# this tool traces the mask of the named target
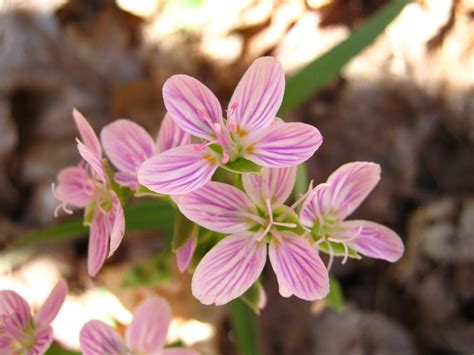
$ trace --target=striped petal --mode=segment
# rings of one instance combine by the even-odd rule
[[[207,253],[198,265],[194,273],[192,280],[192,294],[202,303],[208,305],[215,303],[217,305],[222,305],[242,295],[257,279],[261,273],[265,264],[266,258],[266,244],[263,242],[257,242],[253,239],[254,233],[248,232],[227,236],[222,240]]]
[[[88,249],[88,272],[90,276],[95,276],[98,272],[104,263],[108,254],[109,250],[109,223],[105,214],[101,213],[97,213],[93,220],[90,230]]]
[[[213,123],[223,125],[222,114],[222,110],[219,101],[209,89],[199,81],[187,75],[174,75],[166,81],[163,87],[163,93],[164,103],[168,112],[176,123],[185,131],[192,135],[210,140],[214,131]]]
[[[137,171],[141,164],[155,153],[155,144],[152,138],[145,129],[134,122],[124,119],[120,119],[109,124],[102,129],[100,136],[103,147],[106,154],[114,166],[121,172],[127,173],[136,177]]]
[[[53,341],[53,330],[51,326],[47,325],[48,326],[43,326],[36,329],[35,334],[34,344],[31,349],[26,352],[28,355],[33,355],[44,354],[50,347]]]
[[[323,183],[316,186],[309,194],[302,206],[300,214],[300,221],[306,226],[312,228],[316,221],[322,221],[327,214],[331,213],[332,206],[329,191],[332,187],[327,183]]]
[[[129,348],[136,352],[151,354],[158,354],[165,342],[168,329],[171,319],[171,310],[169,305],[165,300],[158,296],[154,296],[144,301],[134,313],[132,322],[126,332],[126,340]]]
[[[252,133],[244,139],[247,145],[245,157],[259,165],[266,167],[287,167],[297,165],[309,159],[319,147],[322,143],[322,136],[316,128],[307,124],[296,122],[289,123],[277,122],[271,126],[263,130]]]
[[[181,129],[174,121],[167,112],[161,124],[160,129],[157,136],[156,142],[157,152],[162,152],[169,149],[183,145],[191,144],[191,138],[189,134]]]
[[[201,187],[210,180],[218,166],[217,160],[208,149],[200,150],[194,148],[199,145],[186,145],[171,149],[156,155],[143,163],[139,170],[138,177],[140,183],[155,192],[165,194],[182,194],[190,192]]]
[[[84,160],[88,163],[92,170],[102,182],[106,182],[107,178],[103,164],[102,160],[102,156],[98,155],[86,145],[79,141],[77,141],[77,146],[79,153]]]
[[[230,185],[218,182],[211,181],[199,189],[191,192],[180,197],[178,201],[178,206],[181,212],[190,220],[206,228],[217,232],[230,234],[240,232],[247,230],[254,224],[248,217],[248,215],[257,213],[253,204],[244,192]]]
[[[327,182],[331,186],[328,191],[331,207],[340,219],[344,219],[349,215],[360,205],[379,182],[381,170],[380,165],[369,162],[351,162],[343,165],[331,174]]]
[[[84,325],[80,333],[80,341],[81,349],[84,355],[124,355],[129,354],[125,343],[115,329],[101,321],[97,320],[91,320]]]
[[[75,166],[62,169],[57,176],[58,185],[54,187],[54,192],[57,198],[63,202],[81,208],[85,207],[91,200],[93,193],[93,187],[86,169],[80,166]]]
[[[38,312],[35,317],[36,324],[40,326],[48,326],[54,319],[58,313],[61,307],[64,302],[68,292],[68,287],[66,281],[62,280],[58,282],[58,283],[52,291]]]
[[[361,254],[373,258],[382,259],[391,262],[395,262],[400,259],[404,252],[404,246],[400,237],[392,230],[382,225],[373,222],[361,220],[344,221],[340,225],[340,230],[335,237],[342,240],[346,239],[349,246]]]
[[[108,217],[110,221],[108,226],[112,226],[110,233],[110,243],[108,257],[112,256],[119,246],[124,236],[125,230],[125,220],[124,211],[117,196],[114,193],[113,201],[113,205],[112,210],[108,213]]]
[[[74,109],[73,112],[73,117],[75,121],[77,128],[79,132],[82,143],[88,147],[94,155],[101,157],[102,155],[102,150],[98,138],[90,124],[87,120],[78,110]]]
[[[282,232],[280,236],[271,243],[269,249],[269,254],[270,260],[278,281],[280,294],[284,297],[289,297],[293,294],[298,297],[305,300],[312,301],[323,298],[329,293],[329,280],[328,271],[318,255],[317,251],[311,246],[307,240],[291,232]]]
[[[296,166],[286,168],[264,168],[262,175],[252,174],[242,174],[242,181],[244,189],[255,204],[264,209],[267,207],[265,202],[268,198],[273,206],[278,206],[283,204],[289,197],[293,189],[296,178]]]
[[[198,355],[201,353],[195,350],[183,348],[166,348],[168,349],[163,349],[160,355]]]
[[[31,312],[30,308],[28,304],[20,295],[13,291],[9,290],[2,290],[0,293],[0,320],[4,317],[11,318],[13,323],[19,328],[21,329],[27,326],[31,317]]]
[[[187,269],[189,265],[192,260],[197,244],[198,239],[197,237],[197,233],[193,233],[183,245],[179,247],[176,251],[176,258],[178,269],[182,273]]]
[[[228,112],[228,118],[229,122],[234,122],[238,127],[240,132],[247,133],[269,126],[275,117],[282,101],[285,85],[285,78],[283,69],[279,61],[272,57],[263,57],[254,61],[245,73],[236,88],[229,103]]]

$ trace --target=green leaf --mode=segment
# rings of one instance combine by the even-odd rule
[[[260,309],[259,305],[261,304],[262,298],[263,297],[265,297],[263,288],[260,282],[258,280],[240,297],[243,302],[244,302],[253,310],[256,315],[260,315]]]
[[[46,352],[45,355],[80,355],[81,353],[60,348],[60,347],[55,346],[51,346]]]
[[[170,205],[163,201],[158,200],[146,201],[130,205],[125,208],[126,227],[126,231],[158,229],[162,229],[171,234],[172,226],[170,222],[174,217],[175,210]],[[36,231],[25,235],[17,239],[11,246],[16,247],[26,246],[31,244],[49,242],[55,242],[65,240],[70,240],[88,235],[88,228],[84,226],[82,218],[76,218],[38,231]]]
[[[234,161],[226,164],[221,165],[222,168],[232,172],[237,173],[243,174],[248,173],[260,174],[262,172],[263,168],[260,166],[256,164],[251,161],[244,158],[239,158]]]
[[[328,295],[326,296],[325,300],[329,307],[334,310],[338,312],[339,312],[343,311],[345,307],[345,303],[342,288],[338,280],[333,277],[330,277],[330,291]]]
[[[386,27],[400,12],[411,0],[394,0],[352,32],[348,38],[330,50],[307,65],[294,75],[288,78],[286,85],[285,95],[279,113],[280,116],[302,103],[325,84],[336,77],[344,65],[357,55],[365,48],[371,44]]]
[[[186,243],[193,233],[199,233],[199,226],[194,223],[188,219],[177,209],[175,217],[172,246],[172,250],[175,251],[179,248]]]
[[[230,314],[232,322],[233,329],[235,333],[239,349],[239,354],[246,355],[257,355],[261,354],[258,338],[258,333],[256,317],[252,310],[244,301],[239,298],[232,301],[229,305]]]

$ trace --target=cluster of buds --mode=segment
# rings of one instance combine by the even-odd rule
[[[283,69],[278,61],[270,57],[256,59],[246,72],[233,93],[224,117],[219,100],[207,87],[194,78],[184,75],[175,75],[168,79],[163,88],[163,97],[167,112],[156,139],[134,122],[122,118],[104,127],[99,139],[86,119],[76,109],[73,114],[79,133],[77,144],[82,161],[78,165],[63,169],[59,174],[53,192],[65,213],[72,213],[71,208],[84,208],[84,223],[90,227],[88,258],[88,273],[94,277],[108,258],[117,250],[125,234],[124,206],[131,195],[164,197],[178,209],[183,222],[190,225],[189,233],[180,237],[179,247],[175,249],[178,266],[181,271],[188,269],[195,250],[205,236],[213,235],[217,241],[197,264],[193,271],[192,293],[201,303],[221,305],[241,296],[255,284],[259,292],[259,307],[264,307],[266,296],[258,280],[268,258],[277,278],[280,294],[284,297],[294,296],[310,301],[325,298],[329,291],[329,269],[335,257],[341,257],[344,264],[348,258],[370,257],[395,262],[403,255],[404,247],[399,235],[386,227],[370,221],[345,219],[359,206],[379,182],[381,169],[378,164],[367,162],[347,163],[331,174],[327,181],[313,188],[313,184],[291,205],[285,204],[294,188],[296,179],[296,166],[308,160],[322,144],[322,136],[314,126],[297,122],[286,123],[276,115],[283,98],[285,82]],[[110,353],[119,354],[135,351],[142,353],[178,354],[177,350],[161,350],[166,327],[154,323],[152,315],[156,312],[169,323],[169,312],[157,297],[141,306],[127,332],[125,341],[111,328],[97,321],[88,323],[81,334],[81,343],[85,354]],[[23,345],[41,337],[32,330],[14,339],[14,344]],[[226,180],[214,173],[219,168],[235,178]],[[320,258],[320,252],[330,254],[328,266]],[[0,324],[0,341],[9,328]]]

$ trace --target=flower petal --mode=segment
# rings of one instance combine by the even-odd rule
[[[35,334],[34,344],[31,349],[27,352],[28,355],[32,355],[43,354],[49,349],[53,341],[53,330],[50,325],[46,325],[36,329]]]
[[[162,348],[165,342],[171,317],[171,310],[169,304],[162,298],[157,296],[153,296],[144,301],[134,313],[132,322],[126,332],[126,340],[128,345],[132,350],[144,353],[155,354]]]
[[[130,187],[131,189],[135,190],[138,184],[137,173],[131,174],[123,172],[116,172],[114,176],[114,179],[119,185],[124,186]]]
[[[258,131],[249,134],[245,139],[247,146],[245,157],[259,165],[266,167],[287,167],[297,165],[309,159],[319,147],[322,143],[322,136],[316,128],[307,124],[296,122],[288,123],[276,122],[271,126],[264,130]]]
[[[254,224],[248,217],[249,214],[257,214],[255,207],[244,192],[230,185],[223,183],[211,181],[202,187],[180,197],[178,201],[178,207],[183,214],[190,220],[208,229],[218,232],[231,234],[247,230]]]
[[[277,237],[269,247],[269,255],[271,263],[277,277],[280,290],[280,294],[284,297],[288,297],[293,294],[299,298],[311,301],[324,298],[329,293],[329,279],[328,272],[315,249],[312,247],[306,239],[291,232],[281,232],[281,236]]]
[[[380,179],[381,170],[380,165],[369,162],[351,162],[343,165],[333,172],[328,179],[327,183],[331,186],[328,192],[330,196],[331,206],[333,210],[341,220],[346,218],[349,215],[361,204],[376,185]]]
[[[0,293],[0,318],[5,317],[13,318],[13,322],[20,328],[24,328],[28,324],[31,317],[31,312],[30,308],[28,304],[20,295],[13,291],[9,290],[2,290]]]
[[[254,61],[245,73],[236,88],[229,103],[228,109],[230,122],[235,122],[241,132],[249,132],[263,128],[271,124],[281,104],[283,97],[285,85],[285,78],[283,69],[278,60],[272,57],[263,57]]]
[[[242,181],[244,189],[255,204],[264,209],[266,209],[266,204],[265,202],[268,198],[271,202],[272,206],[278,206],[284,203],[292,192],[296,178],[296,166],[286,168],[264,168],[262,175],[252,174],[242,174]]]
[[[46,326],[50,324],[54,319],[58,313],[61,307],[64,302],[68,292],[68,287],[66,281],[60,280],[43,304],[39,311],[35,316],[36,324],[42,326]]]
[[[166,348],[165,350],[164,348],[160,354],[161,355],[199,355],[200,353],[198,351],[190,349],[184,348]]]
[[[123,340],[115,329],[103,322],[98,320],[91,320],[84,325],[80,333],[80,344],[83,355],[124,355],[128,354],[127,348]]]
[[[90,124],[87,120],[78,110],[74,109],[73,112],[73,116],[81,138],[82,143],[88,147],[95,155],[101,157],[102,155],[102,150],[98,138]]]
[[[191,261],[195,251],[197,244],[198,239],[197,237],[197,233],[193,233],[183,245],[179,247],[176,251],[176,258],[178,269],[182,273],[187,269]]]
[[[110,234],[110,243],[108,257],[112,256],[119,246],[124,236],[125,230],[125,220],[124,211],[117,196],[114,193],[113,202],[113,209],[109,212],[108,216],[110,220],[109,224],[112,228]]]
[[[57,176],[58,184],[54,189],[54,192],[57,198],[63,202],[81,208],[85,207],[91,200],[93,193],[93,186],[86,170],[80,166],[75,166],[62,169]]]
[[[331,186],[327,183],[323,183],[316,186],[309,194],[302,206],[300,214],[300,221],[306,226],[312,228],[316,221],[322,221],[325,215],[331,212],[331,208],[332,208],[329,190],[330,190]]]
[[[360,220],[343,221],[340,226],[341,231],[335,237],[339,239],[348,239],[348,245],[361,254],[373,258],[381,259],[393,262],[399,261],[404,252],[404,245],[400,237],[392,230],[380,224],[368,221]]]
[[[199,188],[209,181],[214,173],[218,166],[217,160],[208,149],[200,150],[195,149],[196,145],[186,145],[177,147],[156,155],[143,163],[138,172],[138,178],[140,183],[155,192],[165,194],[181,194],[190,192]]]
[[[84,160],[89,164],[93,171],[98,177],[102,182],[106,182],[107,178],[103,164],[102,157],[98,155],[86,145],[79,141],[77,141],[77,146],[79,153]]]
[[[185,131],[195,136],[207,139],[211,139],[214,131],[212,124],[223,124],[222,115],[222,110],[219,101],[209,89],[199,81],[187,75],[174,75],[166,81],[163,87],[163,96],[165,105],[167,110],[178,125]]]
[[[124,119],[119,119],[109,124],[102,129],[100,136],[103,147],[106,154],[114,166],[120,171],[136,176],[137,171],[141,164],[155,153],[155,145],[153,139],[144,128],[132,121]]]
[[[192,280],[192,294],[202,303],[208,305],[215,303],[217,305],[222,305],[242,295],[255,282],[262,271],[266,260],[266,242],[256,242],[253,238],[255,233],[249,232],[245,232],[226,237],[222,240],[207,253],[198,265],[194,273]]]
[[[107,257],[109,249],[109,225],[107,220],[107,216],[102,213],[97,213],[92,222],[90,229],[88,249],[88,272],[90,276],[95,276],[98,272],[104,263]]]
[[[169,149],[183,145],[191,144],[191,138],[189,134],[181,129],[174,121],[168,113],[167,113],[162,121],[157,137],[156,141],[157,151],[159,153]]]

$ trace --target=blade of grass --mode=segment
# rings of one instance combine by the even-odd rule
[[[239,348],[239,354],[244,355],[257,355],[261,354],[257,333],[257,326],[255,312],[240,299],[236,299],[229,304],[230,314],[237,341]]]
[[[374,41],[377,37],[411,0],[394,0],[352,32],[348,38],[330,50],[307,65],[294,75],[287,79],[285,94],[279,113],[281,115],[287,112],[303,102],[325,84],[336,77],[344,65],[346,64],[360,52]]]

